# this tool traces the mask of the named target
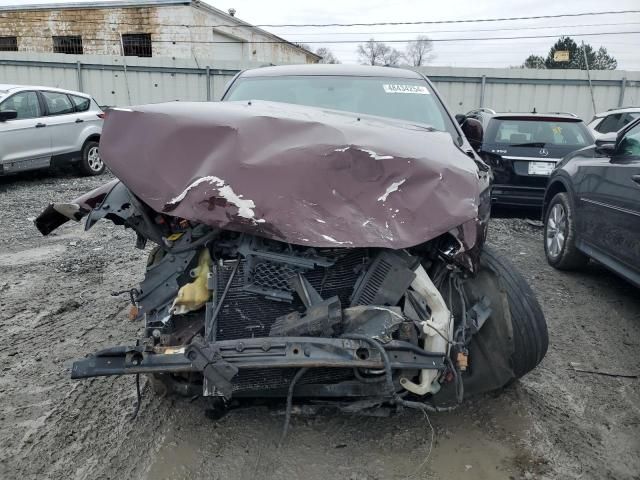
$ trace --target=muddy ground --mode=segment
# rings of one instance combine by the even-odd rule
[[[568,362],[579,362],[613,372],[637,374],[640,370],[640,292],[595,264],[578,273],[561,273],[550,268],[544,260],[540,229],[519,218],[494,219],[489,241],[512,260],[532,284],[543,307],[549,326],[551,348],[539,368],[500,394],[473,399],[453,413],[425,416],[411,411],[389,418],[347,416],[294,417],[285,447],[275,448],[284,418],[265,408],[238,409],[217,422],[204,417],[202,402],[155,397],[145,382],[139,418],[130,420],[135,400],[134,378],[107,378],[78,382],[69,380],[70,360],[105,346],[133,340],[142,326],[127,320],[127,298],[110,296],[110,292],[131,287],[140,279],[146,254],[135,249],[133,234],[104,221],[86,234],[80,224],[68,224],[47,239],[40,236],[31,221],[49,202],[70,199],[102,183],[106,178],[76,178],[68,174],[24,176],[0,179],[0,334],[0,478],[5,479],[146,479],[276,479],[285,478],[369,480],[378,479],[640,479],[640,380],[574,372]]]

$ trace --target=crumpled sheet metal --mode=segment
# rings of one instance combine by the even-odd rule
[[[156,211],[221,228],[297,244],[320,247],[373,247],[404,248],[423,243],[477,217],[480,188],[476,163],[455,146],[449,134],[398,121],[274,102],[247,102],[195,103],[178,102],[110,110],[105,123],[101,141],[101,157],[116,176],[135,194]]]

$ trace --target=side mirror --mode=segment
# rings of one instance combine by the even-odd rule
[[[603,139],[598,139],[595,143],[596,147],[596,151],[600,154],[608,156],[612,155],[616,149],[616,143],[617,142]]]
[[[467,118],[464,122],[461,127],[464,134],[467,139],[474,150],[479,151],[482,144],[484,131],[483,132],[483,127],[481,122],[475,119],[471,118]]]
[[[0,111],[0,122],[4,122],[8,120],[16,119],[17,117],[17,111],[13,110],[6,110],[4,111]]]

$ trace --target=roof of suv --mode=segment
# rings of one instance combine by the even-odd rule
[[[636,113],[640,112],[640,107],[636,107],[630,106],[632,107],[626,107],[616,108],[610,109],[606,111],[597,113],[595,114],[594,118],[601,118],[612,114],[623,113]]]
[[[45,86],[24,85],[8,84],[0,84],[0,93],[5,93],[24,90],[44,90],[63,93],[66,93],[85,97],[90,98],[89,94],[81,92]]]
[[[241,77],[254,77],[304,75],[311,75],[324,76],[328,75],[341,76],[355,76],[386,77],[420,79],[425,78],[417,72],[410,70],[401,68],[377,66],[350,65],[336,64],[305,64],[303,65],[293,65],[264,67],[247,70],[241,73]]]
[[[514,112],[505,112],[503,113],[500,112],[488,115],[490,118],[505,119],[518,119],[520,118],[528,120],[557,121],[565,121],[582,122],[582,119],[572,114],[566,113],[555,113],[551,112],[547,113],[536,113]]]

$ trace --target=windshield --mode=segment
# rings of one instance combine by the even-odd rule
[[[492,119],[490,130],[487,134],[487,139],[491,142],[498,144],[506,144],[512,146],[534,147],[557,146],[583,147],[591,144],[592,140],[582,122],[517,119],[498,119]]]
[[[457,138],[458,134],[439,99],[435,96],[429,84],[425,80],[386,77],[336,76],[283,76],[279,77],[238,77],[223,100],[228,101],[264,100],[318,107],[399,119],[414,123],[426,124],[439,131],[447,131]]]

